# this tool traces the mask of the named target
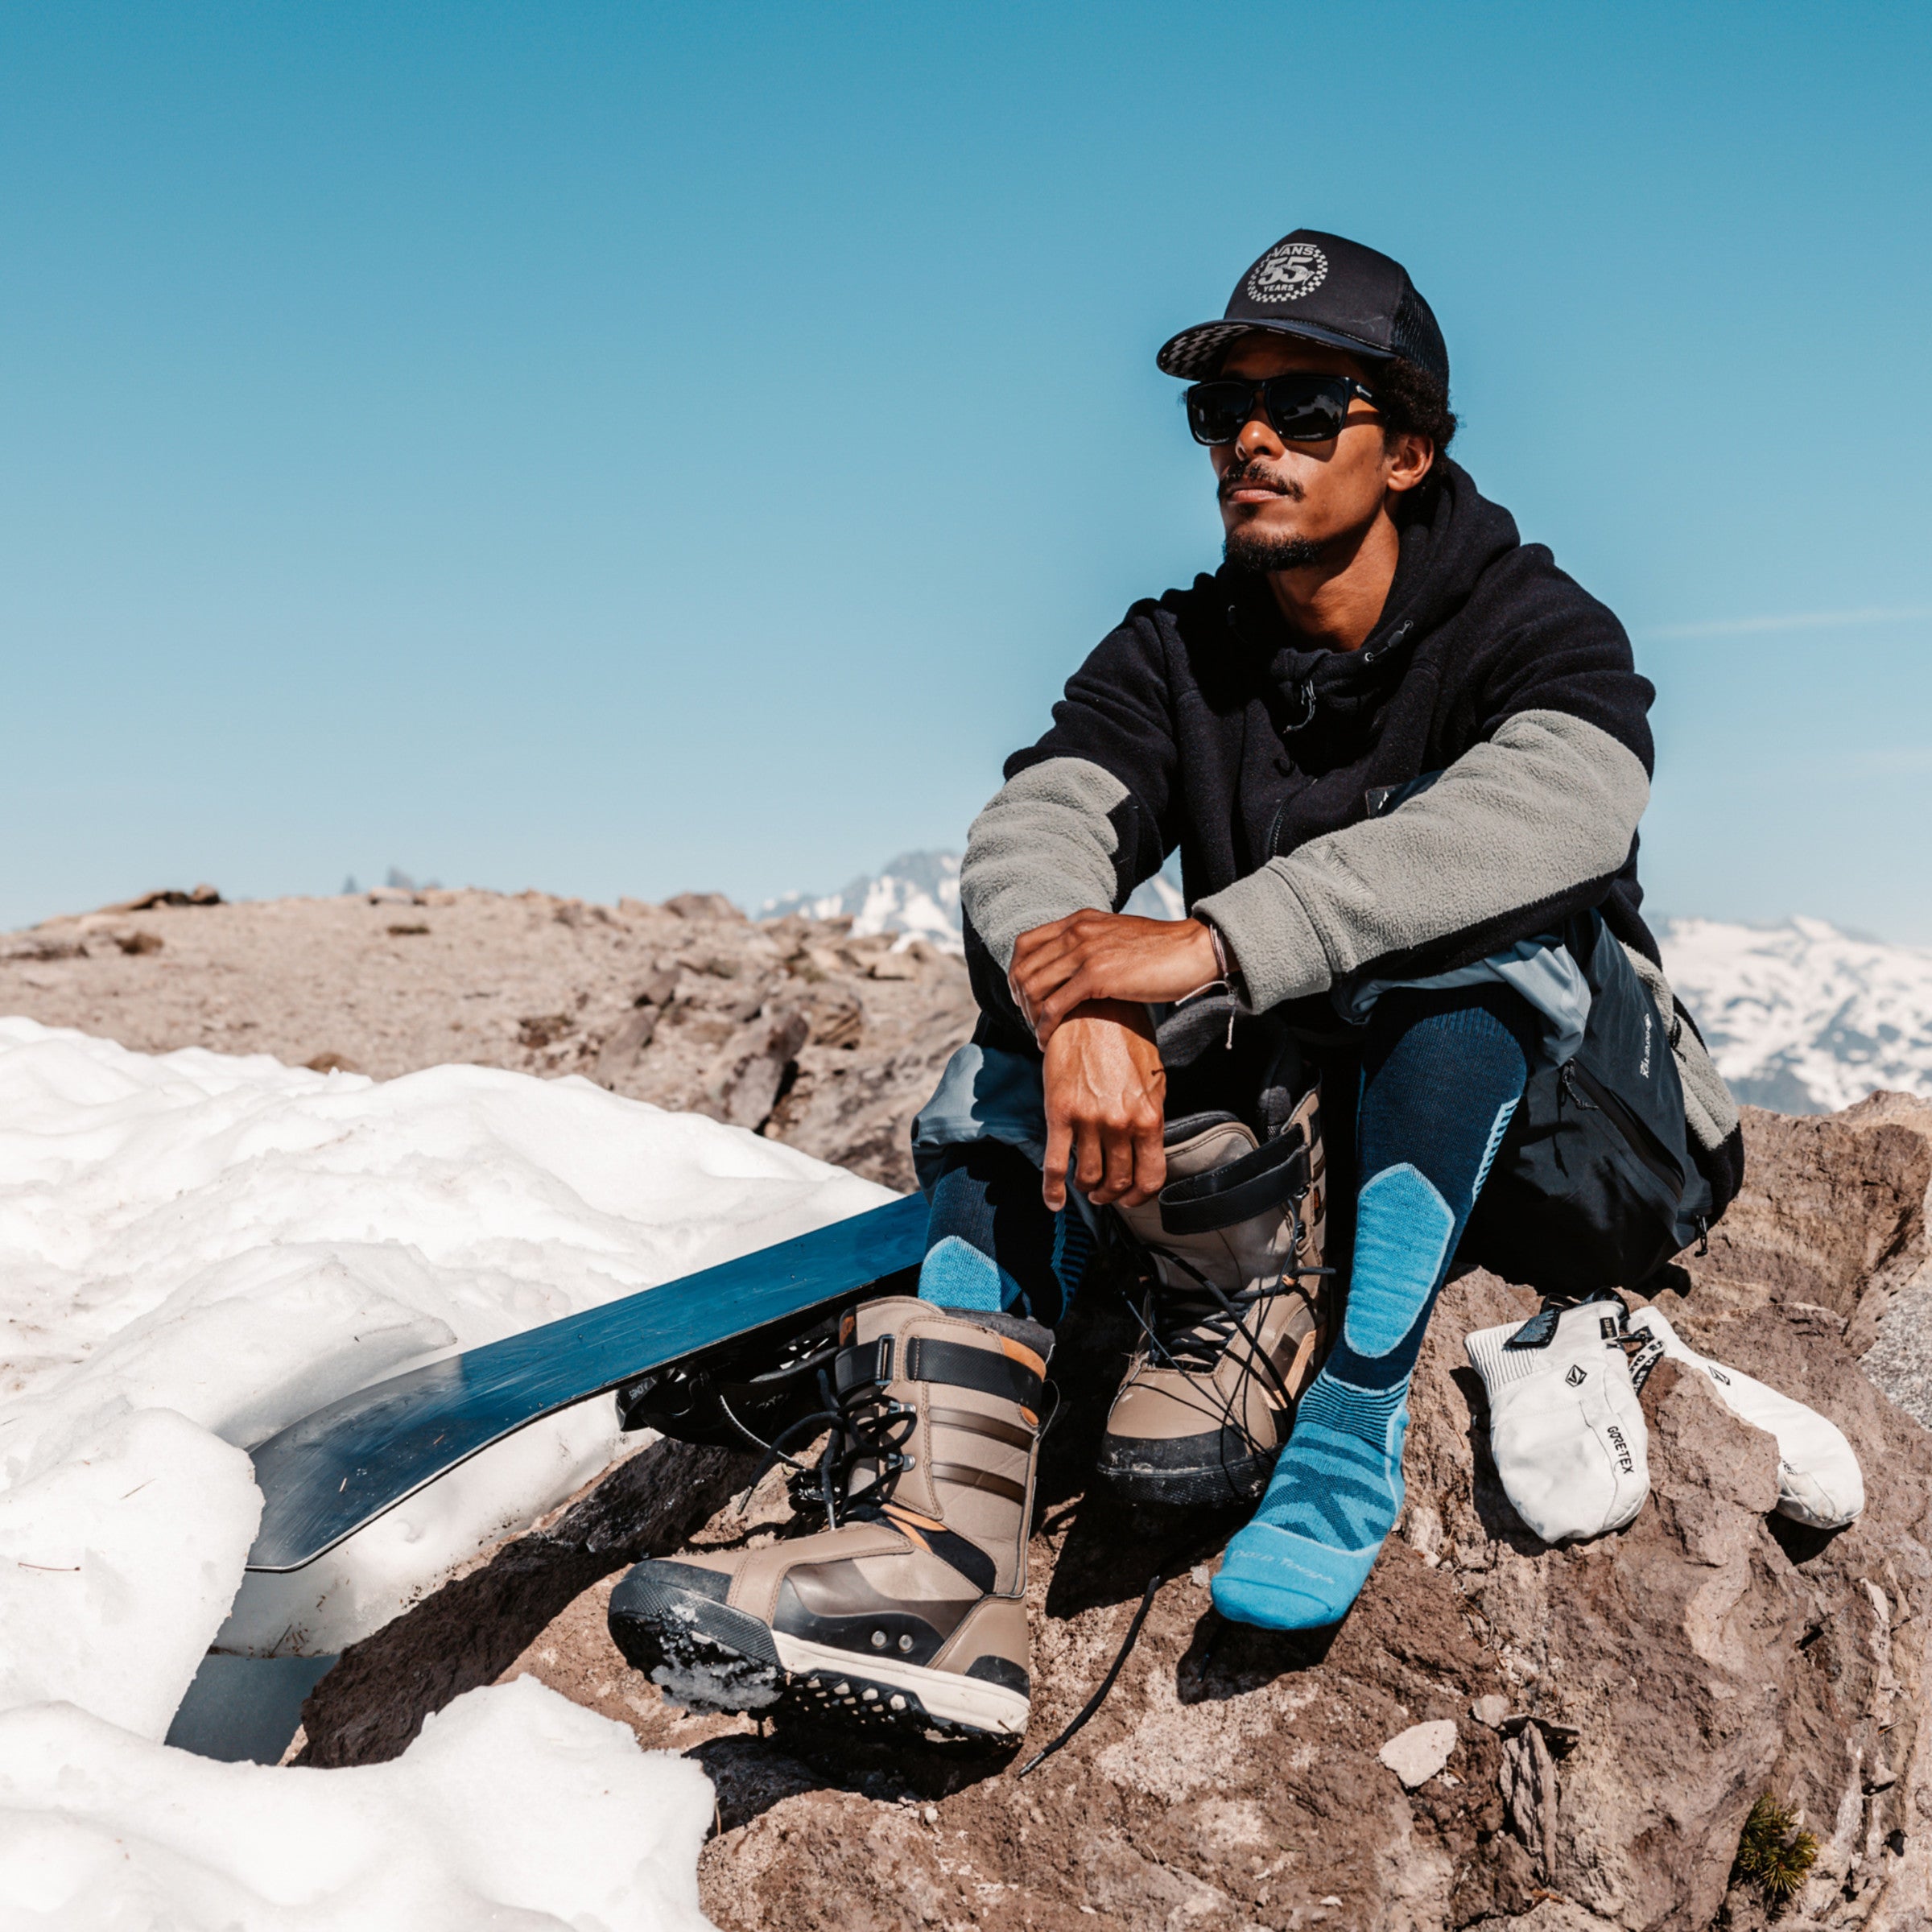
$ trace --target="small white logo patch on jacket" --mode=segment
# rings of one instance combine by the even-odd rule
[[[1298,300],[1319,287],[1325,279],[1329,267],[1324,252],[1315,244],[1303,242],[1284,242],[1269,252],[1249,274],[1246,290],[1252,300],[1271,303]]]

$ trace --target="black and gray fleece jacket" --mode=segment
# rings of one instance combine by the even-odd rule
[[[970,959],[990,1018],[1005,1005],[1002,977],[1020,934],[1080,909],[1114,910],[1179,847],[1188,906],[1220,930],[1256,1009],[1317,995],[1356,976],[1408,978],[1448,970],[1554,927],[1569,911],[1595,905],[1626,946],[1654,965],[1658,950],[1641,915],[1636,848],[1653,766],[1649,683],[1637,674],[1624,628],[1447,461],[1441,483],[1402,532],[1399,564],[1381,619],[1359,651],[1310,650],[1278,614],[1265,581],[1224,569],[1133,607],[1069,681],[1047,734],[1007,762],[1005,786],[973,824],[960,879]],[[1385,792],[1435,773],[1432,786],[1377,816]]]

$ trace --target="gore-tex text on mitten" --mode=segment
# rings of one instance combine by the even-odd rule
[[[1624,1311],[1616,1301],[1598,1300],[1568,1308],[1549,1305],[1527,1322],[1472,1332],[1465,1340],[1466,1352],[1488,1393],[1491,1447],[1506,1496],[1528,1526],[1546,1543],[1591,1538],[1621,1528],[1636,1516],[1648,1493],[1647,1430],[1620,1335]]]

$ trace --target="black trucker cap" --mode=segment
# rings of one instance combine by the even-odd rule
[[[1256,261],[1237,283],[1221,320],[1198,324],[1174,336],[1158,351],[1158,366],[1170,374],[1192,382],[1214,375],[1226,346],[1242,334],[1260,330],[1302,336],[1377,361],[1400,357],[1435,376],[1447,390],[1450,372],[1446,345],[1433,313],[1399,263],[1374,250],[1332,234],[1302,228],[1277,242]]]

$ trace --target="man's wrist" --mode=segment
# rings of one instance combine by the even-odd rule
[[[1213,927],[1224,940],[1245,1004],[1259,1012],[1282,1001],[1326,990],[1333,978],[1319,936],[1289,881],[1271,864],[1213,894],[1212,903],[1195,906],[1193,916]]]
[[[1218,928],[1212,920],[1199,920],[1205,928],[1214,952],[1217,977],[1232,986],[1236,976],[1230,960],[1226,944]]]

